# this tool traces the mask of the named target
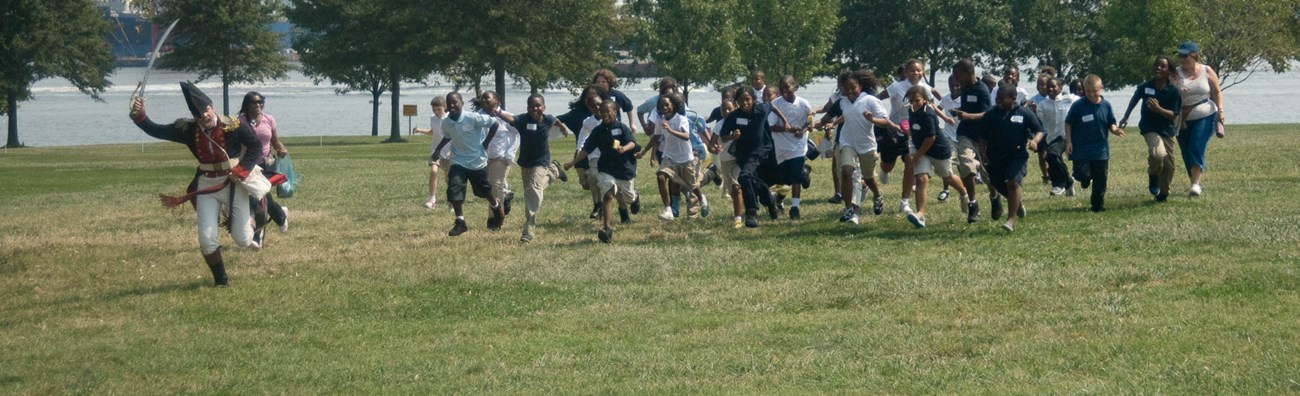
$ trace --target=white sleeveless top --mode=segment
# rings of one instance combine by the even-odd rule
[[[1213,115],[1217,112],[1217,108],[1214,102],[1210,98],[1210,86],[1207,75],[1207,66],[1199,63],[1196,67],[1198,71],[1196,78],[1187,78],[1184,73],[1181,67],[1177,67],[1176,69],[1179,76],[1180,90],[1182,94],[1182,101],[1185,106],[1189,106],[1204,101],[1204,102],[1191,108],[1185,116],[1185,120],[1198,120]]]

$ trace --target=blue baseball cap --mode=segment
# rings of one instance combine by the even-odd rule
[[[1195,42],[1191,41],[1187,41],[1178,46],[1177,52],[1181,55],[1188,55],[1192,53],[1196,53],[1200,52],[1199,45]]]

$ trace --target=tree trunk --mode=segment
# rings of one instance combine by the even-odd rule
[[[400,122],[399,118],[400,112],[400,81],[395,67],[390,67],[389,83],[391,96],[390,103],[391,112],[390,137],[387,142],[398,142],[402,141],[402,137],[400,129]]]
[[[505,110],[505,74],[504,63],[498,60],[494,64],[495,89],[499,99],[501,109]]]
[[[372,131],[371,129],[372,136],[378,136],[378,121],[380,101],[379,99],[384,91],[381,89],[382,85],[378,83],[374,83],[370,91],[372,95]]]
[[[8,127],[7,142],[5,147],[14,148],[23,147],[18,140],[17,107],[17,99],[19,96],[17,90],[12,90],[7,93],[6,103],[7,105],[6,113],[8,116]]]
[[[222,79],[222,94],[223,102],[222,115],[228,115],[232,114],[229,110],[229,84],[226,78],[224,76]]]

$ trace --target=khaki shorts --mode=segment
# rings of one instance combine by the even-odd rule
[[[634,185],[633,180],[623,180],[617,179],[610,175],[605,173],[598,173],[597,178],[597,186],[602,196],[609,194],[612,190],[616,199],[617,199],[621,206],[635,201],[637,196]]]
[[[836,159],[840,167],[851,166],[856,170],[860,171],[863,176],[871,175],[873,178],[880,161],[880,155],[877,151],[873,151],[863,154],[857,153],[852,146],[842,145],[836,149]]]
[[[936,177],[945,179],[952,176],[952,158],[938,159],[925,155],[914,156],[916,163],[913,174],[915,175],[932,174]]]
[[[660,162],[660,166],[657,173],[664,175],[670,180],[688,190],[693,190],[699,187],[698,169],[699,160],[693,160],[683,163],[675,163],[666,159]]]
[[[739,183],[738,180],[740,172],[740,168],[737,161],[733,159],[734,160],[721,161],[718,169],[719,175],[722,181],[722,185],[727,186],[727,191],[731,191],[729,187],[739,187]]]
[[[977,143],[974,139],[963,136],[958,136],[955,155],[959,173],[959,177],[965,178],[966,176],[974,174],[979,171],[981,164],[977,154]]]
[[[593,168],[584,169],[574,168],[577,172],[579,184],[584,190],[597,190],[597,177],[598,172]]]

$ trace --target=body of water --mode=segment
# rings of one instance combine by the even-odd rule
[[[20,103],[18,112],[19,140],[29,146],[54,146],[156,142],[132,124],[127,116],[131,92],[144,73],[145,68],[121,68],[110,79],[115,83],[102,96],[102,103],[80,93],[63,79],[51,79],[38,82],[33,88],[34,99]],[[299,73],[291,72],[287,79],[255,84],[231,85],[231,113],[236,112],[244,93],[251,90],[260,91],[267,99],[265,111],[276,118],[281,136],[364,136],[370,134],[371,116],[370,94],[363,92],[336,95],[336,86],[318,85]],[[1300,123],[1300,101],[1294,93],[1300,92],[1300,71],[1285,73],[1258,73],[1245,82],[1224,91],[1228,124]],[[195,79],[197,75],[154,69],[147,93],[147,112],[155,122],[165,123],[181,117],[189,117],[178,83]],[[452,89],[450,84],[402,86],[401,104],[417,104],[420,116],[410,118],[413,125],[427,127],[430,99],[436,95],[444,95]],[[799,94],[819,107],[835,89],[833,79],[820,77],[799,90]],[[705,113],[719,104],[719,94],[708,88],[693,90],[689,102],[692,109]],[[565,90],[553,90],[545,93],[549,113],[559,115],[576,96]],[[649,78],[634,84],[624,84],[619,88],[638,103],[655,94]],[[506,109],[522,113],[528,90],[510,86],[504,94]],[[1132,93],[1130,86],[1106,93],[1120,116]],[[381,99],[379,130],[381,136],[387,136],[390,124],[388,112],[390,95],[386,94]],[[212,98],[220,112],[221,86],[219,81],[208,80],[197,85]],[[1022,81],[1022,87],[1032,94],[1036,92],[1032,81]],[[946,94],[945,72],[936,85]],[[407,131],[407,117],[401,117],[400,130]],[[1129,125],[1138,125],[1136,109]],[[773,84],[778,77],[768,76]]]

